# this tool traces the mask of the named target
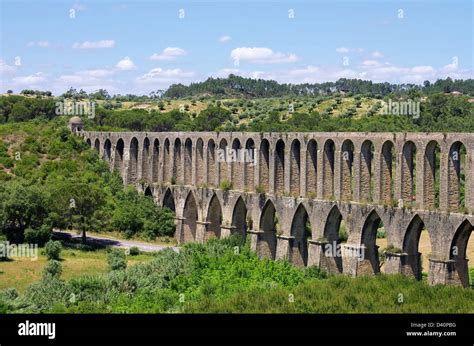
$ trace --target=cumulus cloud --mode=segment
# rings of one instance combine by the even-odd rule
[[[148,59],[153,60],[163,61],[166,60],[174,60],[180,56],[186,55],[187,54],[185,50],[181,48],[177,47],[167,47],[160,53],[161,54],[155,53]]]
[[[86,41],[81,43],[77,42],[73,44],[72,48],[75,49],[91,49],[108,48],[112,48],[116,45],[114,40],[101,40],[99,41]]]
[[[32,41],[28,42],[27,47],[35,47],[35,46],[43,48],[47,48],[51,46],[50,42],[45,40],[43,41]]]
[[[364,52],[364,49],[360,48],[352,48],[342,47],[338,47],[337,49],[336,47],[336,52],[339,53],[347,53],[351,52],[360,53]]]
[[[246,61],[254,63],[268,64],[279,63],[289,63],[298,61],[298,57],[294,54],[287,54],[279,52],[274,52],[272,49],[264,47],[240,47],[232,50],[231,53],[231,58],[235,61]]]
[[[372,57],[379,59],[379,58],[383,58],[384,56],[381,52],[377,51],[375,51],[371,53]]]
[[[8,65],[4,60],[0,59],[0,73],[3,74],[10,74],[15,72],[16,71],[16,67],[12,65]]]
[[[231,39],[231,37],[227,35],[223,35],[225,36],[221,36],[219,39],[219,42],[224,43],[229,42]]]
[[[36,86],[41,83],[44,83],[47,79],[42,72],[39,72],[34,74],[26,76],[20,76],[12,78],[12,81],[13,85],[18,86],[25,86],[27,87]]]
[[[152,70],[136,79],[137,83],[151,83],[160,82],[173,83],[178,82],[189,79],[195,76],[194,72],[188,71],[184,71],[178,68],[174,69],[153,68]]]
[[[125,57],[116,64],[116,68],[123,71],[127,71],[132,70],[137,68],[136,66],[131,59],[127,56],[128,57]]]

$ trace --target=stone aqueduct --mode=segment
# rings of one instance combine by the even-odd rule
[[[378,227],[383,223],[389,245],[385,253],[384,272],[399,273],[421,279],[421,256],[418,249],[421,231],[427,229],[432,247],[429,257],[429,283],[469,286],[468,260],[466,256],[467,245],[474,223],[474,134],[460,133],[298,133],[136,132],[92,132],[80,131],[80,135],[115,169],[120,171],[125,183],[134,184],[161,205],[169,207],[176,212],[176,237],[179,242],[204,241],[210,237],[224,237],[234,232],[251,238],[251,246],[260,256],[275,259],[286,258],[298,266],[316,265],[330,272],[354,275],[378,273],[380,267],[376,237]],[[231,149],[254,149],[255,161],[231,160]],[[348,240],[339,245],[339,230],[343,219],[347,230]],[[328,246],[336,244],[343,251],[341,256],[328,254]],[[364,250],[363,258],[350,255]],[[223,152],[227,153],[226,160],[219,160],[219,156]]]

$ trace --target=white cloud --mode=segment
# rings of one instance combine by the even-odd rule
[[[362,63],[362,65],[367,66],[379,66],[382,64],[375,60],[364,60]]]
[[[116,45],[114,40],[101,40],[99,41],[86,41],[81,43],[77,42],[73,44],[72,48],[75,49],[89,49],[108,48],[112,48]]]
[[[43,83],[48,79],[40,72],[37,73],[32,75],[26,76],[21,76],[12,78],[12,83],[17,86],[29,86],[38,85],[39,83]]]
[[[128,57],[125,57],[116,64],[116,68],[123,71],[127,71],[132,70],[137,68],[136,66],[131,59],[127,56]]]
[[[76,72],[76,74],[82,76],[86,76],[98,78],[109,76],[114,74],[115,72],[114,70],[108,69],[91,69],[93,70],[88,70],[80,71]]]
[[[173,83],[189,79],[195,76],[194,72],[188,71],[184,71],[178,68],[174,69],[170,69],[154,68],[147,73],[137,78],[136,81],[139,83],[149,83],[160,82]]]
[[[187,54],[187,53],[184,49],[177,47],[167,47],[159,54],[155,53],[148,59],[153,60],[157,60],[161,61],[168,60],[175,60],[177,57],[182,56]]]
[[[219,39],[219,42],[224,43],[229,42],[231,39],[231,37],[227,35],[223,35],[225,36],[221,36]]]
[[[343,47],[338,47],[340,48],[336,48],[336,52],[341,53],[347,53],[349,52],[349,48]]]
[[[294,54],[287,54],[279,52],[274,52],[272,49],[264,47],[240,47],[232,50],[231,53],[231,58],[235,61],[247,61],[255,63],[269,64],[276,63],[287,63],[296,62],[299,58]]]
[[[38,46],[36,47],[46,48],[51,46],[50,42],[45,40],[43,41],[32,41],[28,42],[27,47],[31,47]]]
[[[381,52],[377,51],[375,51],[372,53],[372,57],[379,59],[379,58],[383,58],[384,56]]]
[[[10,74],[15,72],[16,71],[16,67],[11,65],[8,65],[4,60],[0,59],[0,73],[3,74]]]
[[[75,3],[72,7],[74,9],[78,11],[84,11],[86,10],[86,6],[83,4],[79,3]]]

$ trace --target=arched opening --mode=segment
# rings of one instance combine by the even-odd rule
[[[135,183],[138,179],[138,141],[135,137],[131,140],[130,145],[130,154],[129,169],[128,182],[131,183]]]
[[[450,258],[453,262],[453,279],[455,284],[459,284],[465,287],[469,287],[470,285],[468,262],[467,251],[469,239],[474,228],[472,224],[466,219],[457,229],[453,238],[450,249]]]
[[[150,197],[153,198],[153,195],[151,190],[150,187],[147,187],[144,192],[144,194],[146,197]]]
[[[86,142],[89,147],[92,147],[92,143],[90,139],[88,137],[86,141]]]
[[[394,193],[393,170],[395,169],[394,158],[395,160],[394,146],[391,141],[386,141],[382,147],[380,169],[381,167],[380,175],[381,201],[386,204],[391,204],[393,200]]]
[[[402,258],[402,274],[408,276],[412,276],[418,280],[422,280],[422,275],[423,269],[422,265],[423,261],[419,249],[420,244],[420,240],[424,227],[424,223],[418,215],[416,215],[411,221],[406,231],[403,243],[403,253],[406,253],[406,257]],[[425,234],[428,238],[429,243],[429,236],[426,230]],[[423,245],[425,246],[426,239],[423,239]]]
[[[373,199],[373,181],[372,177],[374,171],[373,164],[374,146],[372,142],[368,140],[363,142],[361,149],[361,154],[360,177],[360,201],[371,202]]]
[[[245,146],[244,172],[245,180],[245,188],[250,191],[253,191],[255,186],[254,178],[255,158],[256,160],[255,153],[255,144],[252,139],[248,139]]]
[[[199,186],[200,185],[204,183],[204,146],[203,139],[199,138],[196,143],[196,182]]]
[[[207,215],[207,222],[208,222],[206,230],[206,235],[205,239],[216,238],[220,238],[221,234],[222,214],[222,209],[219,200],[215,194],[214,194],[210,202]]]
[[[232,233],[238,234],[242,237],[242,242],[245,242],[246,238],[247,226],[247,219],[246,221],[247,213],[247,209],[242,197],[239,197],[236,203],[233,211],[232,220],[232,227],[233,225]]]
[[[227,141],[224,139],[222,139],[219,145],[218,166],[219,164],[219,185],[223,182],[228,180],[228,174],[227,153]]]
[[[262,191],[269,191],[269,155],[269,144],[268,140],[264,139],[261,142],[259,154],[259,183]]]
[[[177,137],[174,144],[174,152],[173,167],[171,180],[175,182],[176,183],[178,183],[181,178],[182,170],[183,168],[181,162],[181,140]]]
[[[207,154],[207,175],[208,179],[207,180],[208,184],[212,187],[216,187],[216,163],[215,148],[215,144],[214,140],[210,139],[208,143]]]
[[[191,185],[192,183],[192,143],[191,139],[188,138],[185,142],[185,151],[184,172],[184,184],[187,185]]]
[[[111,141],[109,139],[106,139],[105,143],[104,141],[104,156],[107,161],[110,161],[111,159]]]
[[[405,203],[412,205],[416,200],[416,145],[412,141],[408,141],[403,147],[402,157],[401,188],[401,197]]]
[[[354,147],[353,142],[349,140],[345,140],[342,145],[341,160],[341,176],[342,180],[341,183],[341,187],[342,199],[348,201],[352,200],[353,192],[354,188],[353,179],[353,171],[354,151]]]
[[[176,212],[175,204],[173,195],[171,191],[171,189],[167,189],[163,201],[163,207],[171,210],[174,212]]]
[[[124,141],[121,139],[119,139],[115,147],[114,170],[115,169],[121,171],[123,165],[124,147]]]
[[[327,140],[324,146],[323,163],[323,199],[332,199],[334,196],[334,165],[335,145],[332,140]]]
[[[274,178],[275,194],[283,194],[285,189],[284,183],[285,181],[285,143],[281,139],[276,142],[274,161]]]
[[[428,143],[425,151],[424,162],[424,206],[426,209],[435,208],[439,208],[440,202],[439,196],[440,188],[440,147],[436,141],[432,141]]]
[[[260,230],[263,232],[259,234],[258,238],[257,251],[258,255],[262,258],[266,258],[275,259],[276,256],[277,240],[276,234],[277,230],[278,219],[276,215],[276,211],[273,203],[269,200],[264,207],[262,213],[260,221]]]
[[[291,234],[294,238],[290,242],[290,262],[298,266],[302,267],[307,265],[308,261],[308,238],[311,238],[311,223],[310,225],[308,214],[304,206],[300,204],[295,213],[292,223],[291,230]]]
[[[299,140],[295,139],[291,145],[290,160],[290,193],[294,196],[300,196],[300,187],[301,165],[300,158],[301,146]]]
[[[148,137],[145,137],[143,144],[142,161],[142,172],[141,177],[144,179],[149,180],[150,178],[149,164],[150,162],[150,141]]]
[[[166,139],[164,143],[164,148],[163,169],[163,181],[165,182],[169,182],[171,181],[171,177],[172,175],[170,162],[171,158],[170,149],[170,143],[169,139]]]
[[[359,261],[358,268],[358,274],[376,274],[380,272],[380,262],[377,241],[378,236],[377,235],[379,231],[383,226],[381,219],[378,214],[374,209],[368,216],[365,221],[362,231],[361,244],[364,250],[363,259]]]
[[[100,150],[100,143],[99,139],[95,139],[94,146],[95,149],[99,154]]]
[[[306,154],[306,197],[316,197],[317,189],[317,143],[313,138],[308,144]]]
[[[242,190],[242,185],[243,179],[242,168],[241,147],[240,141],[237,138],[232,141],[232,157],[230,158],[232,170],[231,171],[231,181],[234,189],[238,190]]]
[[[192,192],[190,192],[185,202],[183,213],[183,242],[190,242],[196,240],[196,235],[198,215],[197,205],[196,201]]]
[[[452,211],[457,211],[464,210],[465,206],[466,192],[466,163],[467,154],[465,146],[459,141],[452,144],[449,152],[448,165],[448,208]]]
[[[322,269],[327,271],[330,273],[343,273],[343,265],[342,258],[339,254],[340,252],[341,243],[347,241],[347,231],[345,223],[342,222],[342,216],[337,206],[334,206],[329,213],[324,227],[323,240],[326,243],[322,250],[324,251],[324,262],[320,265]]]
[[[152,182],[158,182],[159,162],[160,149],[159,140],[155,138],[153,145],[152,164]],[[168,149],[169,151],[169,147],[168,145]]]

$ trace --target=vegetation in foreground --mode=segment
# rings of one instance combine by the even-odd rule
[[[373,277],[328,276],[314,267],[299,269],[284,261],[260,260],[249,248],[248,244],[241,246],[241,239],[236,236],[221,240],[213,239],[204,244],[193,243],[185,245],[181,252],[177,253],[169,249],[156,253],[152,260],[126,268],[124,256],[115,251],[110,253],[108,259],[109,271],[105,274],[80,276],[65,282],[61,277],[61,269],[54,260],[46,268],[41,281],[32,284],[22,296],[14,289],[3,290],[0,295],[0,313],[32,312],[53,313],[190,313],[201,312],[304,313],[356,313],[470,313],[474,312],[474,290],[457,287],[440,286],[430,287],[426,283],[399,276],[380,275]]]

